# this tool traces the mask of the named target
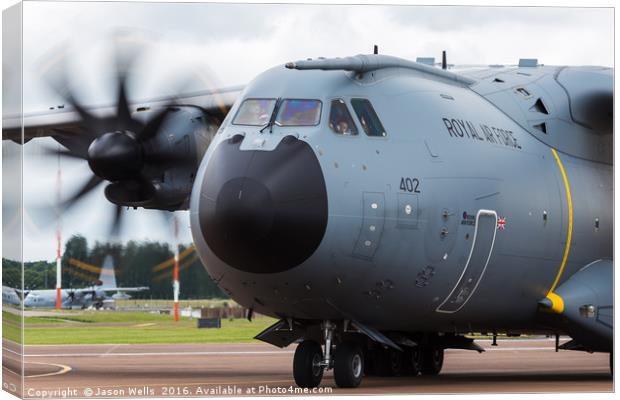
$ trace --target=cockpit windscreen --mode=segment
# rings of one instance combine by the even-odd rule
[[[320,123],[322,103],[318,100],[298,99],[284,99],[281,104],[279,110],[275,123],[280,126],[315,126]]]
[[[246,99],[240,107],[232,123],[236,125],[262,126],[267,124],[270,120],[274,108],[276,103],[276,99]]]

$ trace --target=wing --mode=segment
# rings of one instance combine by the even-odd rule
[[[83,288],[79,289],[67,289],[66,292],[69,298],[77,299],[81,299],[82,298],[86,295],[93,295],[95,292],[95,290],[91,288]]]
[[[114,287],[112,288],[105,288],[97,289],[98,291],[109,292],[137,292],[149,290],[151,289],[148,287]]]
[[[216,120],[223,121],[243,87],[236,86],[195,92],[172,97],[161,97],[130,102],[129,107],[132,113],[169,106],[171,104],[199,107]],[[73,107],[63,105],[59,105],[43,111],[24,113],[23,118],[24,143],[36,137],[48,137],[63,138],[67,140],[74,136],[88,134],[84,131],[83,122],[83,115]],[[21,115],[3,115],[2,140],[12,140],[21,143]],[[112,118],[116,115],[117,105],[84,106],[84,111],[101,119]]]

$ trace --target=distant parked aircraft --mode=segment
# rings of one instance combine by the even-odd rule
[[[18,290],[14,288],[6,286],[2,286],[2,298],[3,304],[21,305],[21,297]]]
[[[61,307],[69,309],[75,307],[84,308],[95,307],[97,309],[110,306],[116,299],[126,299],[131,297],[127,292],[137,292],[146,290],[150,287],[117,287],[114,270],[113,261],[112,256],[106,256],[100,275],[99,280],[100,284],[85,288],[73,289],[61,289]],[[27,293],[24,303],[24,307],[41,308],[51,308],[55,306],[56,300],[56,289],[49,289],[47,290],[33,290]],[[3,286],[3,300],[5,295],[5,291]]]

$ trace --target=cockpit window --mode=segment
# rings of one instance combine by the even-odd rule
[[[275,123],[279,126],[314,126],[318,125],[320,121],[322,104],[320,100],[298,99],[284,99],[279,107],[278,114]]]
[[[331,107],[329,121],[329,126],[335,133],[345,135],[357,135],[358,132],[356,127],[345,103],[343,99],[336,99],[331,102]]]
[[[274,108],[276,103],[276,99],[245,99],[241,105],[232,123],[236,125],[262,126],[267,124],[270,120]]]
[[[356,114],[363,129],[368,136],[375,136],[384,137],[386,136],[386,132],[369,100],[365,99],[352,99],[351,103]]]

